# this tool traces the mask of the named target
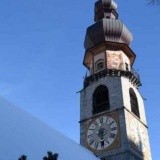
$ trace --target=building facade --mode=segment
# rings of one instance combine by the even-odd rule
[[[143,99],[138,89],[141,85],[140,76],[133,70],[133,65],[136,58],[136,55],[130,47],[132,40],[132,34],[122,22],[118,18],[118,13],[116,12],[117,4],[112,0],[99,0],[95,3],[94,14],[94,19],[95,23],[87,28],[84,44],[85,52],[83,63],[88,70],[89,74],[85,76],[84,82],[84,86],[81,92],[80,109],[80,143],[91,151],[103,160],[151,160],[150,145],[149,143],[148,130]]]

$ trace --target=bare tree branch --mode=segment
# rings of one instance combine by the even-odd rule
[[[160,0],[147,0],[150,2],[147,4],[152,5],[160,5]]]

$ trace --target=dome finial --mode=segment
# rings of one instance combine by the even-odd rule
[[[117,4],[113,1],[115,0],[98,0],[95,4],[95,8],[94,13],[95,11],[95,16],[94,18],[95,22],[96,22],[101,19],[104,18],[113,19],[117,19],[118,17],[118,15],[116,11],[117,7]]]

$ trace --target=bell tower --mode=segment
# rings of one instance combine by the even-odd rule
[[[99,0],[95,3],[94,18],[95,23],[87,28],[84,44],[85,52],[83,63],[89,73],[85,76],[83,89],[81,90],[80,109],[80,143],[91,151],[103,160],[151,160],[150,147],[149,143],[148,130],[145,114],[143,99],[138,89],[141,85],[140,76],[134,71],[133,66],[136,56],[130,47],[132,40],[132,34],[122,22],[118,18],[118,13],[116,12],[117,4],[112,0]]]

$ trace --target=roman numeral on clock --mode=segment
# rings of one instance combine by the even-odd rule
[[[89,140],[89,143],[91,146],[94,142],[93,138]]]
[[[97,121],[94,121],[93,124],[98,125]]]
[[[93,138],[93,134],[91,134],[86,137],[90,138]]]
[[[109,118],[107,116],[106,120],[106,124]]]
[[[108,141],[105,142],[109,145],[111,143]]]
[[[91,128],[89,130],[93,131],[95,129]]]
[[[110,126],[116,122],[112,121],[110,124]]]
[[[100,117],[99,120],[102,125],[103,122],[103,117]]]
[[[110,138],[115,138],[116,136],[116,134],[111,133],[110,136]]]
[[[98,144],[99,143],[95,142],[94,147],[96,150],[98,148]]]
[[[110,129],[112,130],[110,131],[114,131],[118,128],[114,127]]]

